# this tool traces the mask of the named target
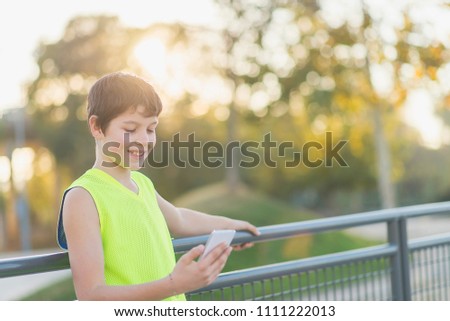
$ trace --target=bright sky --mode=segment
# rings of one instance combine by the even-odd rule
[[[15,1],[0,1],[0,114],[2,109],[23,106],[25,102],[23,91],[24,84],[33,80],[37,74],[37,68],[34,61],[33,52],[37,47],[39,41],[53,42],[59,39],[68,21],[75,16],[85,14],[109,14],[119,16],[124,24],[139,27],[145,27],[153,23],[161,21],[165,22],[182,21],[187,23],[206,24],[214,24],[218,19],[212,0],[173,0],[155,1],[133,0],[82,0],[72,1],[50,0],[13,0]],[[431,147],[437,147],[437,140],[441,137],[442,128],[441,124],[435,121],[433,114],[433,103],[424,91],[419,91],[407,102],[405,117],[408,122],[420,130],[425,144]],[[417,10],[424,19],[434,19],[436,12],[427,12],[426,6]],[[450,24],[449,19],[438,19],[441,25],[434,33],[447,28]],[[353,6],[356,0],[344,0],[349,6]],[[379,7],[384,9],[388,1]],[[336,2],[323,0],[332,4]],[[417,3],[425,5],[425,1]],[[380,16],[384,15],[380,8]],[[376,0],[376,3],[384,1]],[[399,3],[403,3],[407,0],[403,0]]]
[[[78,15],[99,14],[117,15],[125,25],[144,27],[156,22],[165,22],[182,21],[187,23],[206,24],[215,23],[215,11],[211,0],[195,0],[191,1],[179,0],[150,1],[136,0],[82,0],[72,1],[50,0],[13,0],[15,1],[0,1],[0,109],[22,106],[24,102],[23,91],[23,84],[34,79],[37,74],[37,68],[34,61],[33,52],[38,46],[39,41],[54,42],[60,38],[67,23],[70,19]]]

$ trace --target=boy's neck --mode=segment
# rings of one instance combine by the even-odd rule
[[[102,166],[102,162],[96,161],[94,164],[93,168],[96,168],[101,170],[105,172],[114,178],[118,181],[125,185],[128,185],[131,181],[131,170],[120,166],[108,167]]]
[[[96,149],[96,159],[93,168],[101,170],[108,174],[124,186],[129,189],[133,192],[138,193],[139,189],[135,182],[131,178],[131,170],[118,165],[110,166],[106,166],[103,164],[113,165],[111,160],[105,162],[103,155],[100,150],[98,143]]]

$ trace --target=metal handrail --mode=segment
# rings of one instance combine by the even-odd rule
[[[311,267],[318,268],[322,268],[353,261],[356,259],[361,260],[372,259],[380,257],[392,256],[396,250],[396,246],[386,245],[374,246],[369,248],[347,251],[343,253],[336,253],[323,256],[314,257],[286,262],[268,265],[223,273],[220,276],[214,283],[199,290],[202,291],[209,291],[244,283],[255,281],[264,278],[269,279],[281,275],[287,275],[293,273],[298,273],[309,270]]]
[[[260,227],[261,235],[255,236],[245,231],[237,231],[232,244],[240,244],[248,242],[263,242],[294,237],[304,234],[310,234],[380,223],[385,223],[388,238],[387,243],[383,245],[304,259],[225,273],[221,274],[213,284],[198,291],[208,291],[236,285],[242,283],[252,282],[263,277],[269,277],[284,274],[297,273],[313,268],[326,267],[335,264],[344,264],[351,261],[380,257],[391,258],[391,284],[392,298],[398,300],[411,300],[411,292],[408,255],[409,251],[441,244],[450,244],[450,234],[409,241],[406,229],[407,219],[429,215],[450,213],[450,202],[441,202],[396,208],[304,221]],[[0,260],[0,278],[55,271],[66,269],[70,268],[68,253],[64,252],[53,253]],[[182,253],[199,244],[206,242],[208,235],[174,239],[173,244],[176,253]]]
[[[442,214],[450,212],[450,202],[443,202],[372,211],[319,219],[260,227],[259,230],[262,233],[258,236],[254,236],[247,232],[240,231],[236,233],[233,244],[241,244],[247,242],[262,242],[288,238],[308,233],[314,233],[341,229],[379,223],[388,223],[397,220],[416,217],[435,214]],[[70,268],[67,251],[48,254],[38,255],[15,258],[5,259],[0,260],[0,278],[55,271],[66,269]],[[208,236],[206,235],[175,239],[173,241],[174,248],[176,253],[182,253],[199,244],[205,243]]]

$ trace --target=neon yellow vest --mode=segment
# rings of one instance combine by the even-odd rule
[[[150,179],[137,171],[131,171],[131,178],[137,185],[139,189],[138,194],[134,193],[104,171],[94,168],[87,171],[83,175],[70,185],[66,192],[74,187],[82,187],[90,193],[96,205],[99,217],[105,265],[104,270],[106,285],[126,285],[139,284],[156,280],[166,277],[173,269],[175,265],[175,257],[171,239],[165,219],[157,203],[155,189]],[[63,248],[67,248],[63,227],[61,212],[58,224],[58,243]],[[185,296],[181,294],[165,300],[185,300]]]

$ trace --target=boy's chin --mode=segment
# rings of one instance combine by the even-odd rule
[[[136,162],[122,163],[108,162],[106,161],[102,163],[102,166],[109,168],[118,168],[130,170],[138,170],[144,167],[144,161],[140,162]]]
[[[138,170],[144,167],[144,162],[135,162],[137,163],[132,162],[134,163],[125,164],[121,164],[120,166],[125,169],[132,170]]]

